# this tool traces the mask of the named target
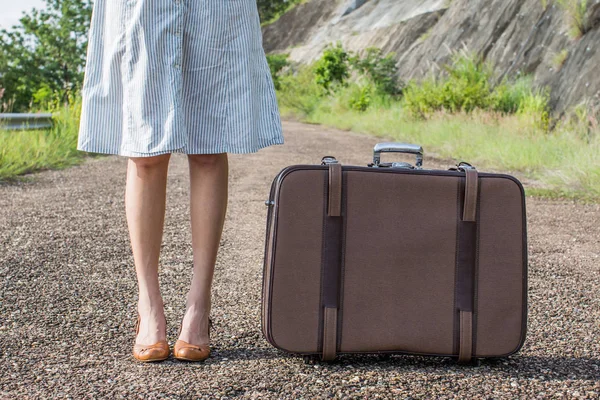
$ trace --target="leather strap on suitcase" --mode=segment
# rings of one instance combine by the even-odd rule
[[[471,361],[473,352],[473,314],[474,304],[476,251],[477,225],[476,221],[478,196],[478,173],[473,167],[459,168],[465,171],[464,196],[462,215],[458,228],[458,244],[456,276],[455,300],[458,313],[459,337],[459,348],[458,362],[463,363]]]
[[[342,169],[340,163],[330,163],[328,174],[328,191],[327,214],[324,220],[324,238],[322,254],[322,268],[323,274],[322,297],[323,321],[322,360],[332,360],[336,357],[337,343],[337,325],[339,302],[342,249]]]

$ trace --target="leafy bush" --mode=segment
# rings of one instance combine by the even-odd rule
[[[83,82],[87,40],[92,10],[92,2],[84,0],[47,0],[41,8],[32,10],[21,17],[18,24],[8,29],[0,29],[0,87],[5,89],[2,101],[3,107],[13,112],[31,112],[32,107],[44,107],[54,94],[60,96],[63,102],[68,100],[68,91],[78,90]]]
[[[331,91],[334,84],[343,86],[350,75],[349,68],[349,55],[339,42],[338,42],[336,46],[328,46],[325,50],[322,56],[316,63],[314,69],[316,83],[323,87],[326,91]]]
[[[367,48],[364,58],[359,55],[354,55],[349,58],[351,66],[360,73],[368,77],[373,82],[380,93],[396,96],[400,95],[402,91],[402,86],[397,76],[398,70],[396,62],[393,58],[394,54],[390,53],[384,56],[382,50],[378,48]]]
[[[549,99],[547,91],[543,90],[534,90],[533,87],[531,77],[523,77],[514,81],[510,81],[506,80],[496,86],[490,94],[490,99],[489,110],[496,111],[507,114],[516,113],[524,113],[528,112],[537,113],[547,112],[547,107]]]
[[[282,76],[279,78],[280,88],[278,92],[279,105],[287,111],[298,112],[303,116],[308,116],[316,110],[320,103],[323,97],[326,93],[322,86],[316,83],[314,68],[310,67],[302,67],[296,72],[291,72]]]
[[[373,87],[370,85],[353,85],[350,93],[349,104],[350,108],[356,111],[363,112],[367,110],[371,104],[373,99]]]
[[[270,70],[272,79],[276,90],[280,90],[280,73],[283,69],[289,65],[288,54],[271,54],[267,56],[267,60]]]
[[[556,129],[571,132],[577,137],[588,143],[595,141],[600,143],[600,102],[588,98],[576,105],[572,107],[569,111],[565,113],[557,123]]]
[[[477,55],[463,52],[453,54],[451,64],[444,66],[447,76],[436,78],[428,78],[419,83],[411,82],[404,91],[404,104],[415,116],[423,116],[442,109],[454,112],[464,111],[469,112],[477,108],[485,109],[489,106],[490,84],[492,76],[492,68]]]
[[[463,112],[469,113],[476,109],[492,111],[508,114],[518,113],[524,115],[530,115],[540,127],[547,128],[549,122],[548,95],[545,91],[533,90],[531,78],[523,78],[513,81],[504,80],[494,87],[492,83],[494,79],[493,68],[480,57],[474,54],[462,51],[453,54],[450,64],[444,67],[447,75],[442,77],[426,79],[420,83],[411,82],[403,92],[403,105],[413,116],[425,117],[436,111],[448,111],[452,113]]]

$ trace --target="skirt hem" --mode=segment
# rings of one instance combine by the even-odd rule
[[[284,140],[281,136],[262,143],[257,146],[250,148],[240,148],[233,146],[223,146],[214,148],[196,149],[186,149],[185,147],[167,150],[158,151],[150,153],[145,153],[126,150],[104,149],[91,148],[86,146],[78,146],[76,150],[92,153],[117,155],[127,157],[148,157],[171,153],[194,154],[217,154],[221,153],[242,154],[256,153],[261,149],[274,145],[284,145]]]

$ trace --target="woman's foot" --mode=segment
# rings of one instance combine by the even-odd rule
[[[136,336],[135,344],[142,345],[151,345],[162,341],[166,341],[166,322],[162,300],[157,300],[153,301],[147,300],[140,300],[138,304],[138,313],[140,318],[139,325],[139,330]]]
[[[209,322],[210,304],[208,307],[198,303],[190,303],[183,318],[180,332],[178,340],[179,340],[196,345],[209,345]]]
[[[173,351],[174,357],[181,360],[192,361],[202,361],[210,356],[210,316],[209,318],[210,307],[203,307],[200,305],[192,303],[187,309],[183,319],[179,337],[174,346]]]
[[[145,362],[160,361],[167,359],[170,354],[170,348],[166,339],[166,320],[164,314],[162,303],[160,307],[149,308],[142,305],[138,305],[138,311],[136,325],[136,337],[133,349],[133,355],[137,360]],[[145,310],[148,318],[142,318],[140,310]],[[163,315],[161,319],[158,315]]]

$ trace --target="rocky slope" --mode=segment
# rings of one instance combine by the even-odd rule
[[[264,44],[266,52],[289,52],[291,59],[301,62],[309,62],[318,57],[326,45],[340,40],[347,49],[356,51],[372,46],[395,52],[400,74],[403,79],[419,79],[430,72],[437,73],[440,65],[447,60],[452,50],[464,47],[479,52],[496,65],[501,75],[532,74],[536,85],[549,87],[551,91],[551,105],[559,114],[571,107],[585,101],[597,106],[600,102],[600,0],[589,0],[588,15],[589,29],[580,39],[571,39],[568,34],[569,18],[565,11],[551,0],[425,0],[417,2],[406,0],[311,0],[294,8],[274,23],[263,28]]]

